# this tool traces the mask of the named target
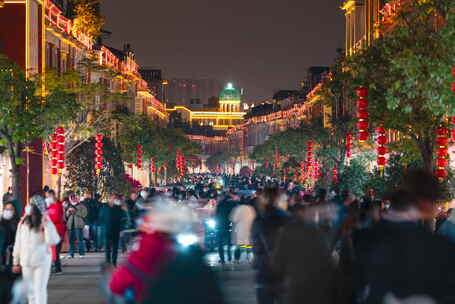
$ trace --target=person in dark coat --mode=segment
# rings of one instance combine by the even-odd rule
[[[91,192],[87,191],[84,194],[84,199],[80,202],[86,207],[87,211],[86,223],[89,227],[89,240],[87,240],[87,251],[90,251],[92,247],[96,249],[97,240],[96,227],[98,217],[99,209],[99,204],[96,200],[92,198]]]
[[[356,255],[355,280],[358,290],[357,294],[366,304],[382,304],[386,295],[391,294],[398,298],[405,298],[415,295],[427,295],[439,303],[455,303],[455,282],[452,278],[452,274],[455,273],[455,245],[442,236],[435,235],[426,229],[419,223],[429,215],[434,203],[440,196],[439,184],[436,179],[424,171],[411,171],[404,175],[404,184],[390,195],[391,206],[389,211],[380,222],[371,228],[363,231],[363,235],[359,234],[354,245]]]
[[[254,263],[254,267],[256,271],[256,277],[257,287],[256,294],[258,304],[276,304],[283,291],[282,281],[273,270],[270,263],[272,256],[280,230],[290,221],[290,217],[285,210],[283,203],[287,201],[287,197],[282,194],[278,188],[267,188],[262,191],[257,200],[257,217],[253,223],[252,234],[253,252],[255,256]]]
[[[293,223],[285,226],[278,239],[277,244],[272,257],[272,268],[278,278],[282,278],[287,283],[283,290],[283,304],[321,304],[344,303],[341,299],[337,297],[337,280],[338,276],[336,270],[327,241],[328,236],[319,229],[313,225],[306,225],[301,221],[296,221]]]
[[[225,253],[225,248],[227,245],[227,258],[229,262],[232,261],[232,255],[231,248],[232,244],[231,237],[231,228],[232,224],[230,219],[230,215],[233,209],[237,206],[239,202],[239,198],[233,193],[229,193],[226,197],[219,202],[216,208],[215,216],[217,223],[217,239],[220,262],[223,266],[226,262]]]
[[[125,215],[125,211],[122,207],[122,201],[120,195],[115,194],[111,196],[108,203],[103,206],[102,212],[105,226],[105,253],[106,263],[116,266],[117,264],[118,250],[119,246],[120,234],[123,228],[124,221]]]
[[[10,203],[6,203],[0,218],[0,303],[9,303],[11,300],[11,293],[12,285],[17,277],[18,276],[12,273],[12,253],[14,245],[17,228],[19,220],[15,210],[14,205]]]

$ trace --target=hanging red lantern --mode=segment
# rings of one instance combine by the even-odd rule
[[[102,169],[103,169],[103,144],[103,135],[101,134],[96,134],[95,139],[95,171],[98,176],[100,174]]]
[[[346,158],[349,159],[352,157],[352,133],[347,133],[346,138]]]
[[[385,156],[387,152],[387,149],[385,145],[387,144],[387,139],[385,127],[383,122],[381,122],[379,127],[377,129],[376,127],[377,138],[377,142],[378,146],[377,151],[377,162],[378,168],[382,171],[387,163],[387,158],[386,160]]]
[[[61,126],[56,128],[57,148],[58,155],[57,157],[58,161],[58,165],[57,166],[59,170],[63,170],[65,167],[65,141],[66,141],[64,128]]]
[[[436,142],[438,146],[437,151],[437,153],[436,153],[438,157],[436,162],[437,166],[436,174],[439,179],[442,180],[446,177],[447,177],[447,171],[446,169],[449,162],[448,157],[448,141],[449,143],[448,136],[449,132],[448,128],[444,127],[441,127],[436,129],[437,137]]]
[[[137,149],[136,154],[137,152],[137,158],[136,165],[138,169],[141,169],[142,167],[142,155],[143,157],[142,151],[142,147],[143,149],[142,145],[137,145]]]
[[[311,170],[313,166],[313,143],[312,141],[308,141],[307,144],[307,167],[308,173],[311,173]]]
[[[333,184],[337,184],[339,180],[338,179],[338,171],[336,167],[335,166],[332,170],[332,182]]]
[[[368,120],[369,118],[369,114],[367,110],[368,104],[368,102],[366,98],[368,95],[368,89],[364,87],[361,87],[357,89],[357,95],[359,99],[357,103],[357,116],[358,120],[357,124],[357,128],[359,132],[358,134],[358,138],[361,143],[367,140],[368,140],[369,136],[368,132],[369,126]]]
[[[53,175],[57,175],[58,173],[58,155],[59,157],[58,147],[60,146],[58,143],[58,138],[59,136],[56,132],[52,134],[51,139],[51,161],[50,159],[51,165],[51,174]]]

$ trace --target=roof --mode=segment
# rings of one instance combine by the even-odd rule
[[[231,83],[228,83],[228,84],[225,89],[224,89],[220,92],[219,97],[220,101],[227,100],[227,101],[231,100],[234,101],[238,101],[241,99],[241,95],[239,91],[235,89]]]

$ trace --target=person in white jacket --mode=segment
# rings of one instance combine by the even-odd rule
[[[247,256],[252,243],[251,240],[251,231],[253,222],[256,217],[256,213],[255,209],[250,205],[246,204],[242,204],[233,209],[230,215],[231,222],[233,223],[232,239],[236,247],[234,254],[235,260],[237,263],[240,261],[242,249],[247,249]]]
[[[38,206],[34,204],[30,204],[25,207],[25,215],[21,220],[17,229],[16,238],[13,254],[13,271],[17,273],[22,270],[23,280],[27,282],[30,287],[28,291],[28,304],[47,304],[47,286],[50,275],[52,256],[51,246],[58,244],[60,238],[54,225],[47,215],[44,215]]]

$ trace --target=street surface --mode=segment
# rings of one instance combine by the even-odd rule
[[[100,266],[103,261],[104,253],[91,253],[84,258],[66,259],[63,260],[64,269],[63,267],[64,274],[58,276],[52,275],[49,285],[49,304],[105,304],[105,299],[101,290],[101,279]],[[217,259],[216,255],[208,255],[209,262],[219,274],[222,286],[226,296],[228,304],[255,304],[254,283],[254,274],[250,266],[246,261],[240,265],[231,265],[226,267],[224,271],[216,264]]]

